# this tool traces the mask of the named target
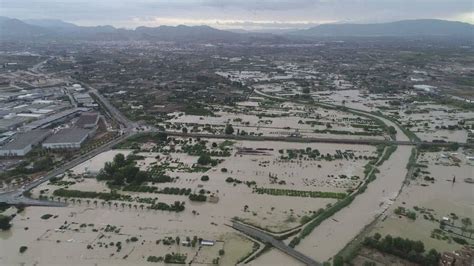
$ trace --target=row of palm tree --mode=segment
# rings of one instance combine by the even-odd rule
[[[100,201],[100,203],[103,208],[106,204],[110,207],[109,208],[113,205],[116,209],[120,205],[123,210],[126,206],[130,209],[135,208],[133,209],[138,209],[139,207],[142,211],[145,207],[146,206],[143,204],[138,204],[140,205],[134,204],[128,203],[128,204],[123,202],[119,204],[118,202],[104,201]],[[77,204],[76,203],[80,205],[83,201],[80,199],[71,198],[73,199],[50,196],[50,200],[52,201],[56,200],[60,203],[62,199],[64,203],[72,202],[70,203],[75,204]],[[97,207],[99,203],[99,201],[95,200],[86,199],[85,202],[86,202],[88,206],[92,203]]]

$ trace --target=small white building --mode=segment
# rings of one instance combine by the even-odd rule
[[[214,246],[215,242],[210,240],[201,240],[200,244],[203,246]]]

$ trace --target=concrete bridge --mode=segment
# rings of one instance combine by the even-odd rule
[[[288,255],[308,265],[313,266],[318,266],[322,264],[307,256],[300,252],[295,250],[287,245],[283,242],[262,231],[252,227],[243,224],[236,221],[233,221],[232,227],[237,230],[251,237],[259,240],[265,243],[269,244],[283,252]]]

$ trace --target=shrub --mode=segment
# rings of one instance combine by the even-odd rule
[[[189,197],[190,200],[193,201],[205,202],[207,200],[207,196],[206,196],[202,194],[190,194]]]
[[[29,248],[27,246],[22,246],[19,248],[19,252],[21,253],[23,253]]]
[[[130,195],[122,195],[113,190],[109,193],[105,192],[83,191],[77,190],[69,190],[61,188],[54,191],[53,194],[55,196],[64,197],[85,198],[97,198],[108,201],[111,200],[126,200],[130,199]]]
[[[334,257],[333,266],[344,266],[344,260],[342,256],[336,256]]]
[[[227,124],[225,128],[225,133],[226,135],[230,135],[234,133],[234,130],[231,124]]]
[[[414,212],[408,212],[407,215],[408,218],[414,220],[416,220],[416,213]]]
[[[148,262],[161,262],[163,261],[163,257],[161,256],[158,257],[154,256],[149,256],[147,259]]]
[[[465,239],[457,237],[452,237],[453,241],[454,241],[459,244],[462,245],[467,245],[468,243]]]
[[[201,177],[201,181],[205,181],[204,182],[209,180],[209,176],[208,175],[204,175]]]
[[[0,229],[3,230],[9,230],[11,227],[10,220],[11,222],[11,217],[3,215],[0,215]]]
[[[331,198],[342,199],[346,197],[345,193],[330,192],[310,191],[305,191],[286,189],[263,188],[257,188],[256,187],[255,192],[259,194],[265,194],[277,196],[288,196],[301,197],[324,198]]]
[[[423,265],[438,265],[440,254],[436,250],[432,249],[426,255],[423,242],[419,241],[415,241],[408,239],[404,239],[400,237],[394,237],[387,235],[383,238],[379,237],[380,235],[376,237],[366,237],[363,243],[364,245],[375,249],[385,253],[391,254],[415,263]]]
[[[47,220],[53,216],[52,214],[45,214],[40,217],[42,218],[40,219]]]
[[[212,159],[210,156],[211,155],[206,154],[202,154],[198,159],[197,163],[201,165],[207,165],[211,164],[213,160]]]

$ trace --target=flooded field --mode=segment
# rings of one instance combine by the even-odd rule
[[[455,226],[462,227],[461,219],[466,218],[474,219],[474,184],[465,181],[469,178],[473,178],[474,172],[474,164],[461,149],[457,153],[437,152],[426,152],[421,154],[418,160],[418,164],[428,166],[422,168],[418,177],[410,181],[409,185],[405,187],[399,197],[387,212],[384,221],[377,225],[373,232],[379,232],[384,235],[389,234],[423,241],[427,248],[434,248],[440,251],[450,251],[459,249],[461,245],[453,241],[452,237],[460,237],[455,234],[466,235],[470,233],[458,229],[447,226],[444,230],[440,230],[440,224],[443,218],[449,219],[449,224]],[[415,219],[411,219],[403,215],[396,214],[395,210],[401,207],[407,211],[415,213]],[[448,232],[449,229],[456,234]]]
[[[163,256],[167,254],[176,253],[185,254],[187,262],[192,261],[202,264],[211,264],[214,259],[221,257],[222,262],[234,262],[252,251],[252,242],[223,225],[217,226],[202,224],[195,226],[185,226],[197,223],[191,218],[175,217],[154,211],[108,207],[96,207],[78,204],[64,208],[32,207],[17,215],[9,232],[0,232],[1,244],[0,264],[5,265],[31,264],[42,265],[82,265],[86,264],[127,265],[148,265],[147,258],[151,256]],[[198,241],[188,247],[187,242],[192,243],[194,238],[214,241],[214,246],[201,246]],[[28,250],[23,254],[18,254],[19,246],[27,246]],[[44,214],[51,214],[50,218],[44,220]],[[219,250],[224,250],[225,256],[219,255]],[[188,223],[180,219],[189,219]],[[165,219],[170,222],[164,224]],[[9,244],[5,245],[7,239]]]
[[[34,262],[35,256],[43,256],[44,249],[38,250],[46,244],[61,252],[51,257],[51,261],[65,261],[74,256],[93,262],[100,262],[112,257],[119,264],[144,263],[149,256],[162,256],[171,252],[186,254],[187,261],[198,261],[210,263],[217,258],[234,263],[252,251],[253,243],[227,226],[234,218],[270,231],[278,232],[297,227],[315,212],[333,204],[364,181],[364,167],[367,162],[376,158],[376,148],[372,146],[274,142],[242,141],[233,142],[209,139],[191,140],[177,138],[165,145],[148,142],[138,145],[129,143],[139,149],[123,149],[113,150],[100,154],[53,181],[40,185],[31,192],[34,197],[67,202],[68,208],[51,208],[31,207],[14,218],[12,231],[3,234],[13,245],[3,250],[2,259],[9,262]],[[115,161],[118,154],[127,155],[141,171],[155,172],[170,176],[170,180],[163,183],[148,182],[143,185],[163,192],[143,192],[118,190],[121,200],[106,200],[57,196],[56,190],[88,192],[110,195],[111,191],[106,182],[96,180],[94,176],[101,173],[105,165]],[[184,239],[195,235],[199,238],[223,242],[222,247],[203,247],[199,249],[184,247],[180,244],[168,245],[156,244],[157,240],[168,237]],[[212,157],[218,159],[214,166],[198,166],[199,157],[191,151],[198,146],[220,156]],[[190,201],[186,195],[166,193],[170,187],[208,196],[207,202]],[[149,209],[158,202],[170,205],[182,201],[186,209],[178,212]],[[18,256],[17,251],[22,242],[29,247],[29,252]],[[121,228],[117,233],[105,234],[107,225]],[[122,247],[120,253],[110,244],[122,241]],[[44,213],[53,215],[46,222],[40,218]],[[219,256],[219,249],[225,249],[225,255]],[[234,252],[227,247],[238,247]],[[136,236],[136,241],[126,240]],[[44,264],[50,260],[41,260]]]
[[[213,116],[188,115],[181,113],[170,114],[171,118],[167,122],[173,127],[187,127],[187,131],[208,133],[217,132],[221,132],[226,124],[232,125],[238,134],[245,135],[284,136],[321,137],[333,137],[363,139],[384,139],[384,133],[381,127],[371,119],[364,116],[338,110],[293,103],[292,102],[276,103],[272,103],[255,101],[253,102],[245,102],[236,106],[231,108],[219,106],[219,111],[215,111]]]
[[[329,259],[345,246],[345,244],[357,235],[365,226],[375,219],[376,216],[382,213],[393,203],[392,199],[395,198],[402,185],[406,172],[406,166],[411,151],[411,147],[398,147],[394,154],[385,162],[379,167],[380,171],[374,181],[368,185],[367,190],[356,198],[351,204],[349,208],[344,208],[329,219],[326,220],[320,225],[306,238],[298,245],[296,249],[307,254],[320,261],[325,261]]]

